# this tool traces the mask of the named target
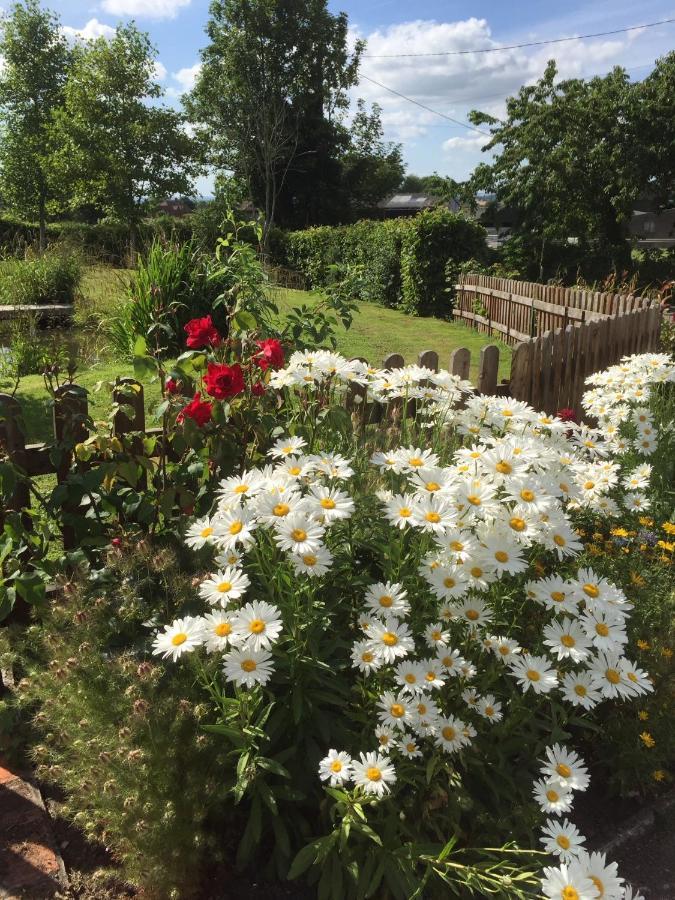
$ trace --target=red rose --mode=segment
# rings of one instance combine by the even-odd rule
[[[165,383],[165,390],[167,394],[173,395],[178,393],[179,389],[178,384],[174,378],[168,378]]]
[[[284,362],[284,352],[281,343],[275,339],[268,339],[256,342],[260,352],[254,357],[254,361],[261,369],[265,370],[271,367],[277,369],[283,366]]]
[[[186,342],[187,347],[194,349],[199,349],[210,345],[215,347],[220,343],[222,339],[218,331],[213,324],[211,316],[209,315],[205,317],[193,319],[186,324],[184,329],[188,336]]]
[[[260,381],[253,383],[251,391],[254,396],[261,396],[265,393],[266,389],[264,383]]]
[[[243,373],[239,363],[232,366],[221,364],[209,363],[204,381],[206,391],[209,395],[221,400],[230,398],[242,392],[245,388]]]
[[[186,418],[192,419],[198,426],[202,427],[211,419],[212,409],[212,404],[201,400],[199,393],[195,393],[193,400],[182,409],[178,414],[175,421],[179,424],[184,422]]]
[[[573,422],[578,424],[578,419],[574,409],[570,408],[563,408],[558,411],[556,415],[564,422]]]

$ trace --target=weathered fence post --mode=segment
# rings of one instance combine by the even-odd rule
[[[64,384],[55,391],[53,415],[54,433],[57,445],[56,474],[59,485],[67,480],[76,445],[86,440],[88,433],[87,427],[88,409],[87,391],[78,384]],[[69,514],[74,512],[79,506],[78,502],[71,501],[63,505],[64,523],[62,531],[64,550],[72,550],[76,544],[74,528],[66,522]]]
[[[27,460],[22,413],[20,405],[16,398],[6,393],[0,393],[0,449],[4,449],[11,463],[27,475]],[[29,530],[32,520],[26,511],[30,506],[30,491],[28,481],[19,475],[8,502],[6,509],[0,507],[0,527],[4,526],[4,512],[11,510],[21,513],[24,526]]]
[[[470,351],[466,348],[458,348],[451,353],[450,364],[450,370],[452,374],[457,376],[464,380],[469,380],[471,355]]]
[[[481,349],[478,380],[477,385],[478,392],[482,394],[494,394],[496,390],[499,364],[499,348],[495,345],[487,345]]]

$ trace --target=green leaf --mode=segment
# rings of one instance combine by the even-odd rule
[[[14,584],[17,594],[23,598],[26,602],[34,605],[40,603],[45,599],[46,591],[46,587],[43,579],[38,573],[34,572],[24,573],[14,579]]]
[[[245,746],[245,739],[239,730],[221,723],[209,724],[201,726],[204,731],[214,734],[225,736],[236,746],[240,747]]]
[[[312,863],[314,862],[323,843],[324,839],[320,839],[309,844],[302,848],[296,855],[289,870],[288,877],[290,881],[298,877],[309,868]]]
[[[287,769],[275,760],[264,757],[258,757],[256,761],[259,767],[285,778],[290,778],[291,776]]]
[[[253,314],[244,310],[239,310],[232,318],[232,323],[235,327],[235,331],[253,331],[257,326],[257,320]]]
[[[134,347],[133,352],[134,356],[142,357],[147,356],[147,344],[144,336],[137,336],[134,343]]]

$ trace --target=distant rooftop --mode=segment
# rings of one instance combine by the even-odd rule
[[[438,197],[427,193],[398,193],[387,199],[380,202],[378,206],[383,209],[417,210],[437,206],[441,202]]]

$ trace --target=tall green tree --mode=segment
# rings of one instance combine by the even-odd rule
[[[204,137],[206,160],[217,169],[229,169],[248,184],[252,200],[264,211],[266,236],[274,220],[288,226],[299,226],[346,217],[365,195],[360,174],[364,156],[370,156],[372,173],[387,184],[400,164],[393,149],[385,146],[362,110],[357,115],[357,131],[353,140],[342,120],[349,104],[348,91],[356,84],[362,42],[349,49],[347,16],[329,12],[326,0],[212,0],[207,28],[208,44],[201,54],[202,66],[195,88],[184,100],[191,119]]]
[[[401,145],[385,141],[381,117],[381,108],[375,103],[369,112],[364,101],[360,99],[357,102],[357,111],[348,130],[349,144],[342,158],[343,176],[346,200],[354,214],[358,215],[360,211],[371,209],[382,199],[393,193],[400,185],[404,175]]]
[[[51,11],[41,9],[38,0],[23,0],[11,8],[8,15],[0,21],[0,53],[5,61],[0,73],[0,192],[6,205],[19,216],[39,220],[39,244],[42,251],[46,245],[46,220],[49,203],[55,198],[48,172],[50,152],[49,133],[53,114],[62,103],[70,56],[68,45],[60,29],[59,20]]]
[[[182,115],[156,102],[163,92],[154,77],[156,54],[147,35],[129,24],[117,28],[111,40],[104,37],[76,46],[62,106],[55,111],[53,122],[53,141],[58,149],[53,160],[55,178],[70,185],[72,207],[93,204],[113,219],[128,224],[132,259],[135,253],[138,225],[148,200],[174,194],[189,194],[197,169],[193,161],[194,146],[185,129]]]
[[[658,205],[672,207],[675,203],[675,50],[657,60],[653,70],[645,79],[636,86],[639,102],[637,130],[644,150],[644,171],[647,191],[652,195]]]
[[[474,110],[469,117],[474,124],[490,126],[492,138],[483,149],[497,151],[494,163],[477,167],[473,180],[475,189],[496,190],[499,200],[517,209],[520,219],[520,230],[539,244],[539,271],[543,278],[547,245],[552,242],[565,242],[570,238],[589,243],[607,253],[618,271],[629,261],[630,248],[626,240],[628,224],[635,201],[644,187],[644,150],[638,127],[638,95],[625,70],[618,67],[604,77],[557,81],[555,63],[551,61],[541,79],[534,85],[521,88],[517,96],[507,99],[506,118],[502,121]]]

